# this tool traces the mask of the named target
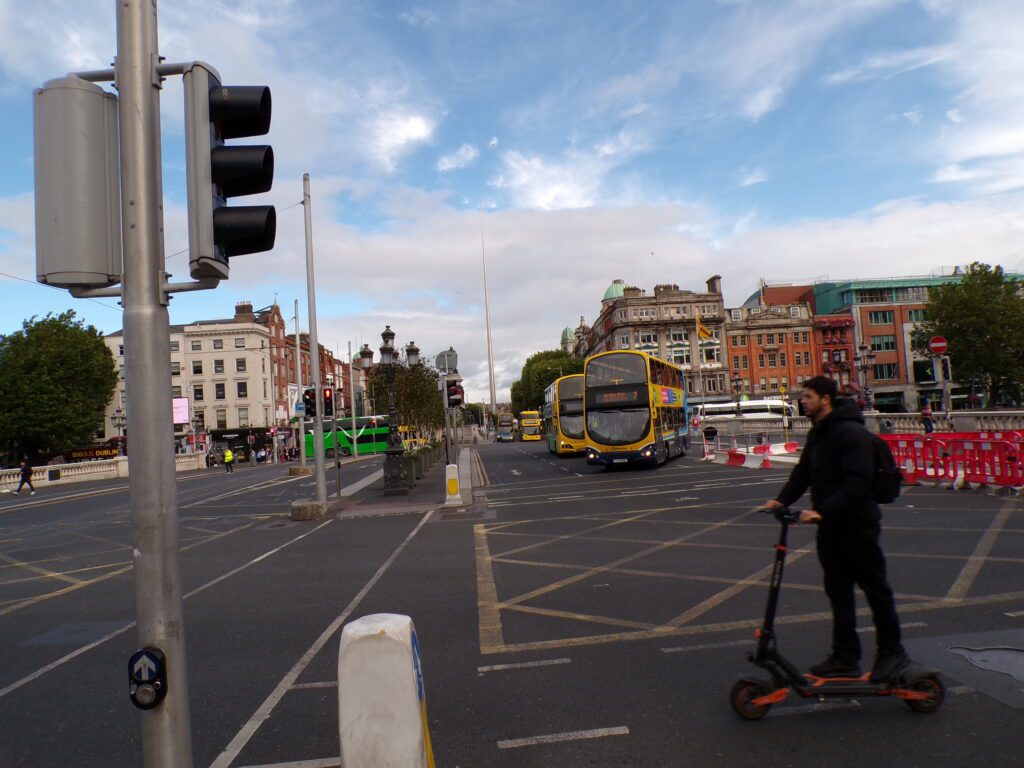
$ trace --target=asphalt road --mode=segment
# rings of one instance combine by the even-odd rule
[[[190,698],[196,766],[338,766],[336,665],[338,633],[347,619],[384,611],[412,615],[420,638],[432,737],[438,766],[804,766],[809,765],[1020,766],[1024,682],[969,649],[1024,648],[1024,503],[977,494],[913,488],[886,510],[884,539],[908,647],[916,659],[940,666],[951,691],[941,711],[916,715],[895,699],[778,705],[759,723],[739,721],[728,704],[728,689],[739,676],[758,672],[745,661],[763,608],[777,527],[752,508],[777,490],[786,471],[733,468],[683,458],[654,470],[608,472],[547,454],[542,443],[479,446],[486,479],[471,514],[458,518],[436,512],[297,523],[287,520],[287,501],[311,493],[307,480],[287,481],[276,467],[179,480]],[[137,714],[127,701],[124,665],[133,649],[131,573],[124,569],[131,538],[126,494],[112,484],[94,487],[95,495],[0,499],[0,766],[141,765]],[[829,621],[810,529],[795,529],[780,610],[780,648],[800,666],[820,660],[829,645]],[[373,461],[345,467],[347,484],[373,470]],[[863,635],[870,664],[871,631]]]

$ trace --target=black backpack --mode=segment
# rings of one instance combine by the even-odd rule
[[[877,435],[872,435],[872,448],[874,472],[873,481],[873,494],[875,501],[881,504],[892,503],[898,498],[904,478],[902,473],[895,460],[887,443]]]

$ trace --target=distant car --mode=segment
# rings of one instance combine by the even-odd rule
[[[496,442],[514,442],[514,435],[512,429],[506,429],[502,428],[497,430],[496,435]]]

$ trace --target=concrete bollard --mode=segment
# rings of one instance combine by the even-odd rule
[[[417,637],[411,617],[395,614],[374,614],[346,624],[341,636],[338,663],[339,729],[342,764],[347,768],[435,768],[427,722],[423,678]]]
[[[448,464],[445,469],[446,483],[446,495],[445,506],[461,506],[462,502],[460,490],[458,466],[455,464]]]

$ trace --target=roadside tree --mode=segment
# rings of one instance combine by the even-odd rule
[[[539,351],[527,358],[518,381],[513,383],[511,393],[513,413],[517,416],[522,410],[537,409],[542,406],[545,389],[556,379],[566,375],[582,373],[584,360],[561,350]]]

